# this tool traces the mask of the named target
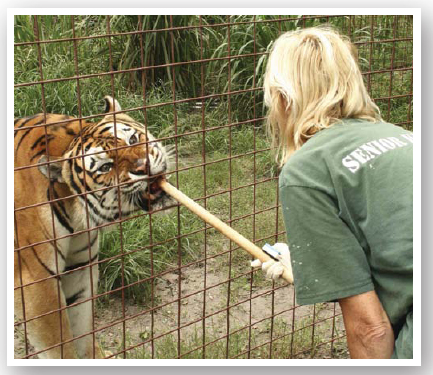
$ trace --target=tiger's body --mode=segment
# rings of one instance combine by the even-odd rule
[[[98,273],[98,226],[117,220],[141,210],[159,209],[170,205],[174,202],[155,186],[151,176],[162,175],[167,171],[168,157],[164,147],[154,140],[141,124],[123,113],[114,115],[107,114],[100,123],[89,123],[69,116],[46,114],[15,120],[15,250],[14,258],[15,288],[15,313],[18,318],[26,321],[27,336],[40,358],[97,358],[101,356],[93,331],[93,312],[92,297],[97,293]],[[106,97],[109,112],[120,111],[120,105],[110,97]],[[55,124],[46,127],[42,124]],[[30,165],[34,167],[19,169]]]

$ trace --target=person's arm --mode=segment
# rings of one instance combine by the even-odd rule
[[[342,311],[347,337],[347,341],[351,358],[365,359],[368,358],[390,358],[394,349],[394,334],[388,317],[375,291],[371,291],[365,293],[341,299],[338,301]]]

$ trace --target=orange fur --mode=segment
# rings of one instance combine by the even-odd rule
[[[166,150],[148,134],[143,126],[128,116],[120,113],[114,118],[110,113],[97,123],[90,123],[67,116],[51,114],[41,115],[15,120],[15,250],[15,281],[15,314],[19,320],[25,321],[29,340],[41,357],[54,358],[99,357],[101,354],[93,334],[85,334],[91,332],[93,315],[90,301],[97,290],[98,272],[98,231],[91,229],[100,224],[112,221],[142,209],[146,211],[153,205],[158,208],[168,206],[174,202],[161,191],[149,193],[147,181],[152,181],[152,176],[165,173],[168,164]],[[112,97],[106,97],[109,112],[120,111],[120,106]],[[152,143],[146,143],[149,137]]]
[[[65,301],[60,298],[60,306],[57,290],[57,277],[38,282],[51,276],[38,260],[37,257],[45,264],[53,263],[53,250],[51,245],[43,244],[34,246],[33,244],[41,242],[54,238],[49,205],[44,205],[17,211],[15,215],[15,248],[31,246],[15,253],[15,287],[35,283],[20,289],[15,289],[15,313],[19,318],[29,320],[39,315],[54,311],[61,306],[65,306]],[[33,205],[47,201],[46,191],[49,184],[48,179],[38,170],[38,155],[48,149],[51,156],[56,157],[61,157],[74,137],[80,130],[80,122],[76,120],[65,124],[48,126],[40,127],[30,128],[45,121],[44,114],[40,114],[30,119],[26,118],[18,120],[15,125],[15,153],[14,164],[15,168],[30,166],[32,168],[15,171],[14,182],[14,195],[15,209]],[[37,340],[46,343],[47,347],[72,338],[66,312],[53,312],[53,313],[27,323],[27,330],[37,332]],[[53,357],[76,358],[74,344],[66,344],[63,348],[57,347],[51,350],[48,354]],[[50,124],[74,118],[67,116],[49,114],[46,118],[46,123]],[[63,198],[72,194],[66,184],[58,184],[58,190]],[[66,199],[65,204],[71,209],[72,201]],[[60,319],[62,319],[62,337],[60,338]],[[21,300],[24,293],[25,305]],[[45,140],[49,139],[47,148]],[[38,302],[44,300],[44,305]]]

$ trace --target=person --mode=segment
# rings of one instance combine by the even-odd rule
[[[297,304],[301,305],[338,301],[341,308],[351,358],[413,358],[413,212],[413,140],[411,132],[382,120],[379,109],[368,95],[358,64],[355,46],[330,26],[305,29],[285,33],[276,40],[269,57],[264,80],[265,102],[268,108],[268,128],[278,163],[282,168],[279,178],[279,191],[289,247],[282,244],[277,245],[288,269],[293,272]],[[280,262],[271,260],[262,265],[270,277],[278,277],[282,272]],[[260,261],[254,261],[253,266],[261,265]]]

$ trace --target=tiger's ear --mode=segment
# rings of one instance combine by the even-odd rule
[[[48,162],[48,158],[44,155],[38,160],[39,168],[40,172],[48,179],[49,179],[54,182],[64,183],[65,182],[62,176],[62,162],[59,162],[52,158],[50,158],[50,164],[44,164]]]
[[[111,112],[121,111],[121,107],[117,100],[112,98],[112,97],[107,95],[107,96],[104,97],[105,104],[105,108],[104,112],[106,113]]]

